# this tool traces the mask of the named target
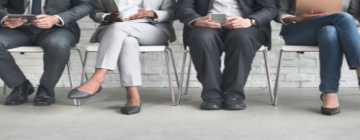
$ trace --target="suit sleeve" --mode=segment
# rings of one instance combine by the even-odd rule
[[[8,0],[0,0],[0,21],[2,19],[9,14],[7,10],[6,9],[8,6]]]
[[[348,13],[354,16],[357,22],[357,26],[359,26],[359,22],[357,21],[360,21],[360,1],[358,0],[351,0],[350,7],[349,5]]]
[[[93,8],[92,3],[93,5],[93,0],[71,0],[73,7],[69,9],[68,10],[58,14],[57,15],[63,19],[64,23],[65,27],[66,26],[84,17],[89,14],[92,10]]]
[[[277,14],[276,1],[277,0],[256,0],[257,2],[262,8],[256,12],[248,16],[250,18],[252,18],[256,20],[260,26],[268,24],[271,21],[275,18]]]
[[[174,8],[176,1],[174,0],[163,0],[161,7],[159,10],[151,10],[155,12],[157,16],[157,20],[153,22],[169,22],[174,20],[175,19],[174,14]]]
[[[94,3],[94,10],[90,13],[90,17],[94,22],[98,23],[102,23],[103,21],[103,16],[108,14],[112,12],[115,12],[113,11],[109,12],[105,7],[104,2],[103,4],[102,0],[95,0]]]
[[[187,25],[191,22],[198,18],[202,17],[202,16],[198,14],[195,10],[195,0],[178,0],[177,4],[175,6],[175,17],[179,19],[180,21],[181,22]]]

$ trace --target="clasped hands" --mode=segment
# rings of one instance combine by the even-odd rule
[[[42,29],[48,29],[52,27],[54,25],[61,22],[59,18],[56,16],[49,15],[45,15],[41,14],[36,16],[38,18],[35,20],[31,20],[30,22],[32,25]],[[28,22],[27,19],[17,18],[11,18],[7,17],[3,20],[3,24],[7,27],[12,28],[16,28],[23,25],[24,24]]]
[[[126,19],[127,20],[143,19],[146,18],[157,18],[157,15],[152,11],[148,11],[143,9],[139,9],[137,14],[131,16]],[[121,22],[124,20],[118,17],[120,13],[119,14],[119,10],[117,10],[115,11],[110,14],[106,16],[105,15],[105,20],[109,22],[115,21],[116,22]]]
[[[246,18],[243,18],[239,16],[228,17],[227,20],[227,22],[222,24],[220,23],[212,22],[210,16],[204,16],[206,17],[202,17],[193,22],[193,25],[197,27],[208,28],[220,28],[223,26],[226,28],[230,29],[247,28],[251,27],[252,25],[251,20]]]

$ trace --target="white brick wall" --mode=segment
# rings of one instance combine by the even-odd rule
[[[291,53],[285,53],[284,55],[282,73],[280,77],[280,87],[318,87],[320,82],[319,75],[319,70],[318,53],[307,53],[303,54]],[[140,55],[141,59],[143,83],[143,87],[168,87],[168,80],[164,53],[146,53]],[[27,54],[23,55],[17,54],[13,54],[21,68],[33,84],[37,85],[42,72],[42,54]],[[253,65],[252,72],[248,79],[247,87],[267,87],[267,82],[262,53],[257,53]],[[282,41],[278,35],[281,25],[272,22],[273,31],[273,35],[272,39],[273,43],[273,49],[268,54],[272,83],[274,83],[278,61],[280,48]],[[90,18],[86,17],[79,21],[79,23],[82,30],[81,37],[81,41],[77,46],[84,52],[87,45],[93,45],[88,42],[93,33],[98,25],[93,22]],[[180,72],[183,51],[182,42],[182,24],[178,22],[174,23],[177,35],[177,41],[173,42],[170,47],[173,49],[175,55],[177,70]],[[342,71],[341,87],[357,87],[357,80],[355,72],[348,70],[348,67],[344,60],[344,65]],[[81,70],[82,69],[80,60],[78,55],[76,52],[72,52],[71,59],[72,69],[75,85],[78,86],[80,82]],[[120,86],[119,75],[117,71],[109,72],[103,85],[105,87],[116,87]],[[89,73],[89,77],[94,71],[94,69],[96,54],[90,52],[87,70]],[[61,79],[57,85],[57,87],[70,87],[66,70]],[[192,66],[192,68],[190,87],[201,87],[196,78],[196,72]],[[174,73],[172,75],[173,83],[176,85]],[[4,82],[0,81],[1,86]]]

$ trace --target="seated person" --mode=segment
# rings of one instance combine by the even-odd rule
[[[216,110],[220,109],[235,110],[241,110],[247,108],[244,102],[245,96],[244,87],[250,72],[252,63],[256,53],[263,45],[271,46],[271,32],[270,21],[274,19],[276,15],[276,0],[228,0],[224,1],[220,0],[178,0],[175,10],[175,16],[185,25],[183,34],[184,46],[190,46],[190,53],[197,73],[197,77],[203,87],[201,97],[203,101],[199,108],[206,110]],[[210,15],[213,14],[227,14],[227,22],[223,24],[217,23],[212,21]],[[221,55],[225,51],[225,68],[223,72],[220,70],[221,66]]]
[[[55,103],[55,98],[54,87],[58,82],[69,59],[70,53],[70,48],[79,42],[80,34],[80,30],[76,21],[89,14],[93,8],[91,4],[93,0],[8,0],[0,0],[0,18],[1,22],[0,31],[0,77],[8,87],[13,88],[10,94],[5,101],[5,105],[19,105],[27,102],[28,96],[34,92],[34,89],[32,85],[22,72],[12,56],[7,50],[21,46],[41,46],[44,51],[43,59],[44,61],[44,71],[40,80],[40,84],[33,102],[37,106],[46,106]],[[36,15],[37,19],[29,21],[19,18],[9,18],[7,14],[31,14]]]
[[[119,14],[118,8],[113,0],[95,0],[95,9],[89,16],[96,22],[101,24],[96,31],[91,39],[91,43],[99,42],[100,44],[95,68],[96,70],[92,77],[88,81],[69,93],[69,99],[82,99],[87,98],[97,92],[101,85],[108,71],[114,71],[118,65],[122,87],[125,87],[127,92],[127,102],[125,107],[121,108],[121,112],[125,114],[134,114],[140,112],[141,102],[138,87],[142,85],[139,51],[139,45],[145,46],[148,45],[164,45],[168,43],[168,41],[175,41],[175,33],[172,25],[173,15],[172,7],[175,3],[175,0],[135,0],[131,1],[125,0],[119,0],[119,6],[126,6],[130,4],[136,4],[140,9],[137,14],[131,16],[127,19],[118,18]]]
[[[282,22],[283,26],[280,34],[283,36],[286,44],[291,45],[319,45],[320,67],[320,80],[321,78],[320,90],[322,93],[320,97],[323,102],[321,109],[321,113],[327,115],[334,115],[340,113],[338,99],[337,95],[339,87],[339,82],[341,74],[341,68],[344,54],[350,69],[357,70],[358,76],[360,76],[360,37],[354,17],[346,12],[349,11],[356,11],[359,15],[359,2],[356,0],[344,0],[343,8],[344,12],[332,14],[324,12],[318,13],[311,11],[303,12],[305,13],[295,14],[296,0],[278,0],[278,22]]]

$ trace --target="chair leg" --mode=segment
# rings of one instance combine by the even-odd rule
[[[67,66],[69,79],[71,88],[74,89],[75,87],[74,86],[73,79],[72,75],[71,66],[70,60],[69,59]],[[75,106],[80,105],[77,103],[77,99],[73,99],[73,105]]]
[[[188,68],[187,79],[185,90],[185,95],[188,95],[188,93],[190,78],[191,73],[192,61],[191,56],[190,56]]]
[[[172,101],[173,103],[171,104],[175,106],[176,104],[174,92],[173,87],[171,76],[170,64],[169,55],[168,51],[166,49],[164,52],[165,54],[167,66],[168,76],[170,89]]]
[[[274,101],[274,97],[272,88],[271,79],[270,75],[268,62],[267,57],[267,52],[265,49],[263,52],[265,64],[266,74],[267,72],[268,86],[270,95],[271,103],[275,102]]]
[[[167,47],[166,49],[167,49],[169,53],[170,51],[171,60],[172,58],[173,67],[175,75],[178,88],[179,88],[180,84],[179,86],[179,80],[177,71],[174,57],[173,52],[171,48]]]
[[[185,50],[183,55],[183,59],[181,72],[180,83],[179,92],[177,101],[177,105],[180,105],[181,98],[183,86],[184,77],[185,69],[186,61],[187,57],[186,59],[187,55],[187,51]]]
[[[73,49],[76,50],[79,54],[80,59],[83,67],[84,67],[84,60],[81,52],[80,49],[76,48]],[[88,76],[85,70],[85,76],[86,80],[88,80]],[[82,84],[81,82],[80,84]]]
[[[7,87],[5,83],[4,84],[3,89],[4,87],[3,91],[3,95],[7,95],[6,94]]]
[[[274,106],[278,105],[278,92],[279,88],[278,90],[279,87],[280,75],[282,64],[283,50],[281,50],[280,53],[278,65],[276,78],[275,82],[275,86],[273,94],[274,94],[274,100],[273,104]]]
[[[81,84],[85,83],[84,82],[84,77],[86,77],[86,67],[87,63],[88,51],[86,51],[85,54],[83,67],[81,79]]]

